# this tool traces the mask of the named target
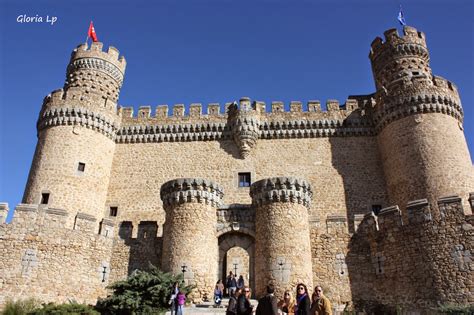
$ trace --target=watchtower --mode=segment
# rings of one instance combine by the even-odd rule
[[[463,132],[463,112],[456,85],[442,78],[433,75],[429,63],[430,59],[424,34],[406,25],[403,30],[404,36],[400,36],[395,28],[385,31],[385,42],[378,36],[372,43],[369,56],[371,63],[376,87],[374,117],[390,203],[397,204],[403,209],[409,200],[428,198],[432,204],[436,204],[436,198],[461,192],[465,198],[474,187],[474,182],[471,159]]]
[[[38,141],[22,203],[35,204],[44,204],[48,207],[63,209],[72,214],[81,213],[94,216],[103,216],[115,145],[116,132],[121,124],[117,112],[117,103],[124,76],[126,61],[113,46],[106,52],[102,51],[102,43],[94,42],[89,49],[87,44],[80,45],[73,51],[67,68],[66,79],[63,89],[54,91],[45,98],[37,124]]]

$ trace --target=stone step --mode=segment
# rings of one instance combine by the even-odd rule
[[[229,299],[224,297],[220,306],[218,307],[212,302],[205,302],[195,305],[194,304],[187,306],[185,306],[184,310],[184,314],[191,314],[195,315],[208,314],[225,314],[228,305]],[[252,300],[251,298],[250,302],[254,307],[255,310],[258,303],[258,300]],[[167,311],[165,315],[171,315],[171,311]]]

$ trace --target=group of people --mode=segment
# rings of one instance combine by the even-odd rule
[[[250,302],[251,292],[250,288],[244,285],[240,288],[236,282],[236,287],[228,285],[229,299],[229,303],[226,311],[226,315],[251,315],[255,312],[255,315],[332,315],[332,307],[330,301],[323,293],[322,287],[318,284],[314,289],[314,291],[310,299],[308,290],[305,284],[301,283],[296,286],[296,293],[294,299],[290,290],[286,290],[283,297],[279,302],[274,293],[275,290],[273,285],[267,285],[267,294],[263,297],[259,299],[257,308],[254,310]],[[172,288],[169,303],[171,307],[171,315],[183,315],[183,308],[186,300],[186,296],[180,288],[177,281]],[[224,286],[221,280],[216,283],[215,292],[215,303],[220,306],[224,292]]]
[[[267,285],[267,294],[258,301],[258,305],[255,311],[255,315],[276,315],[280,314],[287,315],[332,315],[332,307],[328,298],[324,296],[322,286],[315,286],[311,299],[305,284],[301,283],[296,286],[296,297],[295,299],[289,290],[284,292],[284,296],[279,302],[274,293],[274,285]],[[243,289],[237,289],[234,293],[232,290],[226,315],[251,315],[254,311],[250,303],[251,290],[247,287]]]
[[[231,270],[229,274],[226,279],[226,285],[225,287],[222,281],[223,280],[218,280],[215,286],[214,293],[214,299],[216,306],[220,306],[223,297],[227,290],[227,296],[231,297],[231,292],[235,292],[238,289],[243,289],[245,285],[245,281],[242,275],[237,279],[236,278],[236,277]]]

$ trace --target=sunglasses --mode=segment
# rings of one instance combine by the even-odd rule
[[[283,294],[286,296],[287,296],[291,295],[288,293]]]

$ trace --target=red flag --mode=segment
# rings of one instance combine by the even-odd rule
[[[98,40],[93,24],[93,23],[91,20],[88,32],[88,37],[90,37],[91,38],[93,42],[98,42]]]

